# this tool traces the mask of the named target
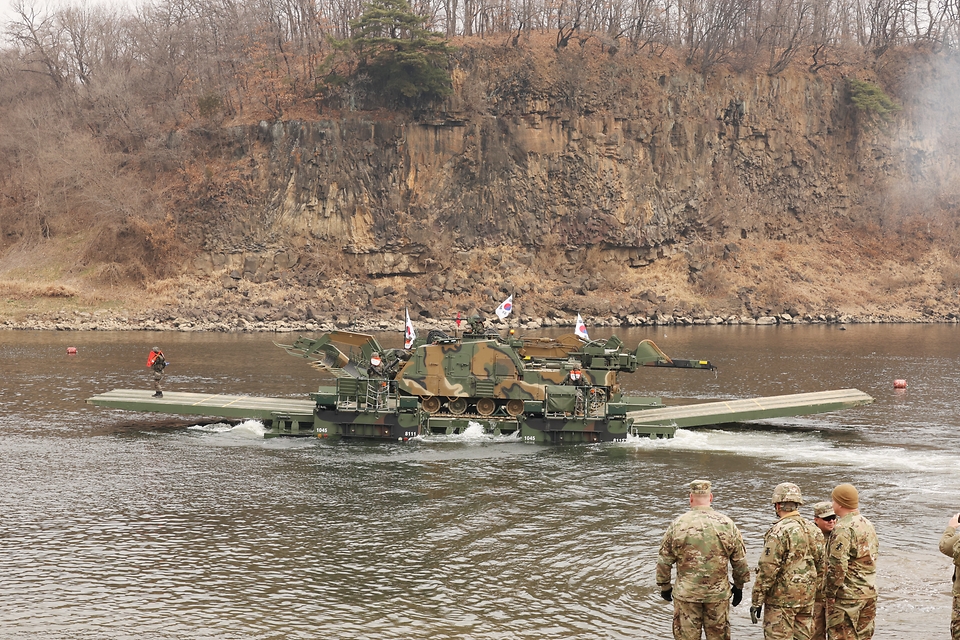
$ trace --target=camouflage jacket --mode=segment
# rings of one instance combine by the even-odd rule
[[[673,595],[676,599],[695,602],[716,602],[730,598],[730,581],[728,575],[728,562],[732,567],[734,585],[740,588],[749,580],[749,567],[745,557],[745,549],[740,531],[729,517],[715,511],[710,506],[697,506],[673,521],[664,535],[657,560],[656,581],[662,591],[670,587],[672,566],[677,564],[677,576]]]
[[[832,531],[825,534],[821,533],[823,537],[823,547],[822,560],[820,566],[820,583],[817,590],[816,601],[823,601],[825,597],[824,593],[825,589],[826,577],[825,569],[826,563],[826,553],[829,548],[830,543],[832,539]]]
[[[764,537],[764,547],[759,560],[752,596],[752,606],[772,605],[779,607],[805,607],[813,604],[820,583],[824,550],[823,534],[817,527],[800,516],[796,511],[784,516],[768,530]]]
[[[879,543],[873,524],[856,510],[838,519],[827,552],[824,592],[825,599],[852,600],[860,600],[876,598],[876,563],[879,551]]]
[[[957,580],[957,567],[960,567],[960,527],[955,528],[948,526],[941,538],[939,544],[939,548],[942,553],[953,558],[955,567],[953,577],[953,594],[960,597],[960,580]]]

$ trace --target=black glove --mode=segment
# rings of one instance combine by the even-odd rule
[[[732,594],[733,594],[731,606],[735,607],[741,603],[743,594],[742,589],[735,586],[731,586]]]
[[[755,625],[760,619],[761,611],[763,606],[756,606],[750,608],[751,622]]]
[[[670,588],[665,590],[661,591],[661,596],[664,600],[669,602],[672,601],[672,588]]]

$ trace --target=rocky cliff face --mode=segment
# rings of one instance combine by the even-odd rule
[[[573,306],[597,313],[649,313],[661,304],[735,312],[783,311],[790,306],[811,312],[844,305],[844,269],[864,281],[852,289],[872,290],[863,273],[892,261],[913,261],[953,234],[960,194],[956,74],[935,55],[890,55],[869,68],[792,69],[776,76],[718,68],[706,76],[666,59],[608,53],[588,46],[540,55],[508,46],[463,49],[455,73],[455,93],[441,113],[409,120],[383,113],[343,112],[307,121],[265,122],[228,131],[217,157],[207,160],[210,185],[183,220],[201,229],[203,249],[195,267],[232,284],[286,278],[307,287],[338,286],[326,299],[330,309],[371,305],[491,309],[507,290],[527,296],[531,313]],[[871,125],[849,102],[847,75],[876,82],[904,107],[892,124]],[[950,303],[951,277],[918,265],[911,308]],[[879,294],[859,301],[875,312],[886,304]],[[906,246],[904,236],[932,244]],[[908,285],[886,282],[886,294]]]

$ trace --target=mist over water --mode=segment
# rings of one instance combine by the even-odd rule
[[[670,638],[670,606],[660,601],[653,579],[657,548],[665,526],[686,508],[685,483],[700,476],[714,481],[715,507],[734,518],[744,533],[751,567],[755,566],[764,532],[774,520],[769,498],[777,482],[796,481],[809,503],[826,498],[834,485],[851,481],[860,489],[862,512],[876,524],[881,541],[878,638],[945,637],[949,622],[951,562],[935,546],[951,513],[960,510],[957,326],[850,326],[845,332],[829,326],[674,328],[617,332],[629,345],[650,337],[672,357],[711,359],[720,373],[646,369],[622,379],[627,392],[683,402],[856,387],[876,397],[875,405],[855,410],[718,429],[681,430],[673,440],[629,439],[626,443],[542,448],[473,429],[458,436],[426,436],[407,443],[340,443],[303,439],[263,439],[263,426],[254,420],[237,424],[104,410],[83,404],[85,397],[116,387],[151,388],[143,359],[155,340],[172,361],[165,384],[171,390],[305,397],[322,382],[317,372],[273,346],[291,336],[112,333],[0,332],[0,628],[6,638],[411,638]],[[743,604],[733,611],[734,638],[762,638]],[[400,334],[380,336],[387,346],[398,346]],[[908,380],[906,391],[891,388],[896,377]],[[78,346],[79,356],[65,356],[66,346]]]

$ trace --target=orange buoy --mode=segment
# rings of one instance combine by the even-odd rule
[[[894,380],[893,385],[895,389],[905,389],[907,388],[907,384],[906,380],[902,379],[898,379]]]
[[[72,346],[68,347],[67,348],[67,354],[70,355],[76,355],[77,353],[77,348]]]

